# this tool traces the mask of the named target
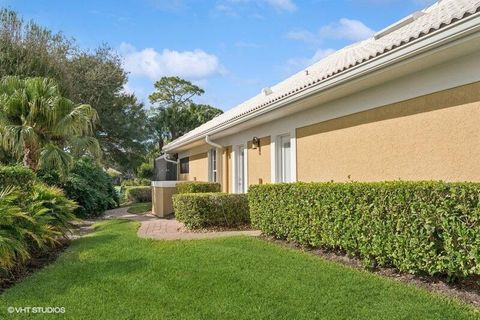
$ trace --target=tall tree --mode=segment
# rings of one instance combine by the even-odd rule
[[[19,158],[23,159],[23,164],[34,170],[39,168],[50,169],[55,169],[64,174],[68,171],[73,158],[88,153],[98,157],[100,152],[98,142],[93,135],[94,127],[97,116],[95,109],[85,104],[77,105],[70,100],[62,97],[56,83],[52,80],[44,78],[31,78],[23,79],[13,76],[9,76],[0,79],[0,141],[4,148]]]
[[[78,49],[73,40],[68,39],[60,33],[54,33],[32,21],[26,22],[15,12],[7,9],[0,9],[0,77],[11,75],[16,75],[24,77],[48,77],[57,80],[61,87],[62,93],[68,92],[71,88],[74,75],[70,74],[66,66],[68,63],[68,57],[74,56],[78,53]]]
[[[204,90],[188,81],[177,77],[163,77],[154,84],[156,90],[149,97],[150,102],[153,103],[151,120],[159,145],[160,151],[166,142],[171,141],[181,136],[191,130],[221,114],[223,111],[208,105],[194,103],[193,98],[203,94]]]
[[[140,164],[143,156],[146,152],[145,141],[148,137],[147,115],[143,107],[133,95],[125,93],[123,88],[128,79],[127,74],[123,69],[120,57],[105,45],[92,52],[79,49],[75,42],[60,33],[54,33],[32,21],[26,22],[15,12],[5,9],[0,9],[0,76],[13,75],[24,77],[48,77],[56,80],[61,94],[72,101],[80,101],[90,105],[97,110],[99,120],[95,132],[104,155],[103,159],[108,165],[124,171]]]
[[[141,162],[146,152],[145,142],[148,138],[149,133],[148,119],[143,104],[139,103],[134,95],[124,92],[124,86],[128,80],[127,73],[123,70],[120,57],[107,46],[102,46],[93,53],[82,53],[72,58],[69,66],[72,74],[76,74],[76,85],[70,96],[76,101],[82,101],[89,104],[97,110],[100,120],[97,127],[96,136],[100,143],[104,156],[104,160],[108,165],[124,171],[137,167]]]

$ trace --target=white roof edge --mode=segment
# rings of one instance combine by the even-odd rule
[[[258,114],[282,104],[286,99],[290,100],[303,94],[306,90],[310,91],[322,87],[339,74],[350,74],[345,81],[354,76],[358,66],[371,64],[382,57],[387,53],[410,47],[409,44],[423,40],[426,35],[441,33],[448,27],[468,21],[467,17],[474,15],[480,11],[480,0],[442,0],[424,10],[424,14],[407,24],[384,35],[378,39],[371,38],[343,49],[309,67],[309,75],[302,71],[272,87],[272,93],[266,96],[262,93],[202,125],[164,146],[163,151],[168,152],[200,139],[207,135],[226,129],[251,118],[250,115]],[[425,46],[430,45],[426,41]]]

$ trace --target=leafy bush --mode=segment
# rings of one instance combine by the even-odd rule
[[[252,223],[256,227],[262,230],[265,234],[311,246],[319,246],[343,250],[350,255],[357,255],[368,266],[393,266],[402,271],[411,273],[444,274],[453,278],[480,274],[480,183],[410,182],[385,182],[383,183],[305,183],[258,185],[250,187],[248,194]]]
[[[8,275],[13,266],[17,268],[35,252],[48,249],[56,245],[60,236],[65,236],[71,227],[70,221],[74,219],[73,211],[76,207],[76,203],[66,198],[60,189],[48,186],[42,183],[36,183],[30,188],[21,190],[17,187],[7,187],[0,190],[0,280]]]
[[[69,198],[75,200],[79,205],[75,212],[78,217],[87,217],[98,216],[108,209],[115,208],[118,204],[119,200],[111,179],[105,171],[92,159],[85,157],[76,161],[63,186],[66,194]]]
[[[125,197],[127,201],[132,202],[151,202],[152,200],[152,194],[151,187],[143,186],[133,186],[131,187],[125,187],[124,190]]]
[[[121,182],[122,187],[135,186],[150,186],[151,184],[151,180],[147,179],[139,179],[137,178],[133,179],[126,179]]]
[[[219,226],[222,227],[233,227],[241,225],[249,224],[250,221],[248,203],[246,195],[242,194],[210,193],[186,193],[184,194],[177,194],[173,196],[173,203],[175,215],[177,219],[185,224],[189,228],[194,229]]]
[[[29,169],[25,167],[21,166],[0,166],[0,188],[10,186],[17,186],[21,187],[26,190],[26,189],[31,188],[36,180],[35,174]]]
[[[137,174],[139,178],[151,180],[154,175],[154,168],[153,161],[148,161],[150,162],[145,162],[140,165],[137,169]]]
[[[191,193],[204,193],[217,192],[221,192],[221,187],[220,183],[212,182],[181,182],[176,184],[176,189],[178,194]]]

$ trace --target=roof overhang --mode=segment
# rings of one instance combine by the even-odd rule
[[[252,111],[243,116],[195,135],[186,140],[180,141],[174,141],[164,147],[163,151],[167,153],[176,153],[205,144],[204,140],[206,136],[217,139],[272,121],[306,109],[319,106],[327,102],[344,97],[349,95],[401,77],[476,51],[480,51],[480,14],[477,13],[388,52],[331,77],[313,86],[303,90],[299,90],[296,94],[279,100],[272,104]]]

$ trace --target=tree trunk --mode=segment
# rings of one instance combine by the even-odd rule
[[[38,160],[37,151],[35,147],[33,146],[26,146],[25,145],[24,150],[23,164],[28,167],[34,171],[36,171],[38,166]]]

